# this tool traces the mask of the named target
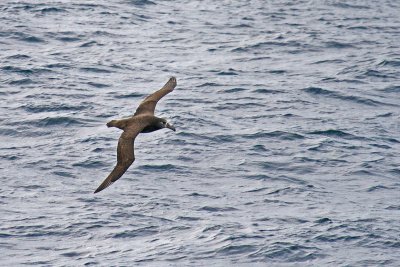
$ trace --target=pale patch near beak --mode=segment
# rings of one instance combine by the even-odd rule
[[[172,124],[168,123],[167,123],[165,127],[170,129],[174,131],[176,131],[176,129]]]

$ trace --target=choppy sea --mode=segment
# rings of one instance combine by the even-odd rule
[[[0,266],[400,266],[400,1],[217,1],[99,0],[9,1],[0,2],[0,256]],[[163,130],[138,136],[135,143],[136,161],[120,180],[99,194],[92,193],[115,165],[119,129],[106,127],[106,122],[131,115],[144,97],[162,86],[172,75],[179,81],[176,90],[161,100],[156,109],[157,115],[168,118],[177,128],[177,132]]]

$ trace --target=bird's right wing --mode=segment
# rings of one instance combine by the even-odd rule
[[[175,77],[171,77],[167,83],[159,90],[148,96],[142,101],[134,114],[135,115],[148,113],[154,115],[155,108],[158,101],[163,97],[169,93],[173,91],[177,84],[176,79]]]
[[[117,164],[112,171],[96,190],[94,193],[98,193],[108,187],[122,176],[135,160],[134,151],[134,141],[136,137],[142,129],[141,127],[136,127],[136,129],[129,129],[123,132],[118,142],[117,153]]]

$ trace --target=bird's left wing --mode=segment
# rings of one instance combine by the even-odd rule
[[[143,126],[138,125],[135,127],[131,127],[124,131],[120,137],[118,142],[117,153],[117,164],[112,171],[96,190],[94,193],[98,193],[108,187],[122,176],[135,160],[134,151],[134,141],[136,137],[140,132],[143,128]]]

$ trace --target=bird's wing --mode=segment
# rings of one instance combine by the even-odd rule
[[[118,143],[117,152],[117,164],[113,170],[97,189],[94,193],[100,192],[109,186],[120,178],[126,171],[135,160],[134,151],[134,141],[136,137],[144,127],[140,125],[136,125],[136,127],[131,127],[124,131],[119,139]]]
[[[159,90],[148,96],[141,102],[136,111],[134,115],[143,114],[147,113],[150,114],[154,114],[155,108],[158,101],[163,97],[169,93],[173,91],[177,84],[176,79],[175,77],[171,77],[167,83]]]

